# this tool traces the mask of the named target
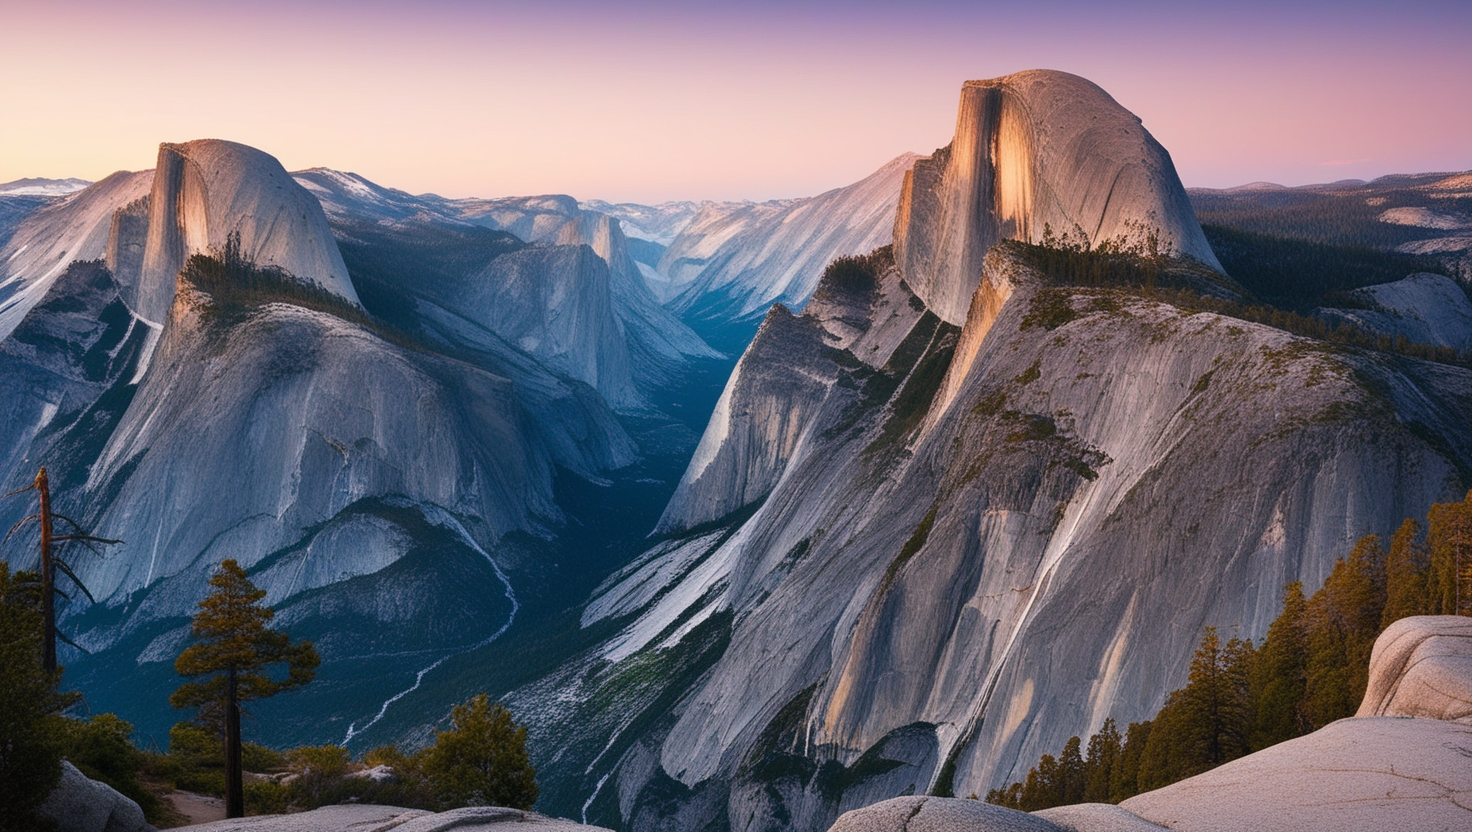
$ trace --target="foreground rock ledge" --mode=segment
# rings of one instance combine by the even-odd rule
[[[462,832],[499,828],[499,824],[529,824],[538,832],[610,832],[604,829],[514,809],[498,807],[472,807],[437,813],[391,806],[363,805],[340,805],[296,814],[247,817],[188,827],[205,832],[359,832],[441,832],[452,829]]]
[[[1284,742],[1172,785],[1128,799],[1119,805],[1087,804],[1060,807],[1029,814],[971,800],[925,797],[899,797],[844,814],[830,832],[1155,832],[1166,829],[1182,832],[1384,832],[1395,830],[1430,832],[1472,829],[1472,618],[1449,616],[1419,616],[1397,621],[1376,639],[1367,691],[1357,717],[1339,720],[1307,736]]]

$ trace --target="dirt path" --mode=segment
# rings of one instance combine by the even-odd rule
[[[191,825],[224,820],[226,816],[224,803],[222,799],[181,791],[176,791],[162,796],[176,811],[187,819],[186,825]]]

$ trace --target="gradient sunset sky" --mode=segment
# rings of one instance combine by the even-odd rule
[[[1040,66],[1077,73],[1098,83],[1138,116],[1171,153],[1186,185],[1221,187],[1261,180],[1295,184],[1472,166],[1472,2],[1329,3],[1044,3],[564,2],[209,2],[0,2],[0,182],[28,176],[100,178],[114,170],[152,167],[158,142],[210,137],[233,139],[273,153],[291,170],[320,165],[355,172],[387,186],[451,196],[562,193],[609,200],[760,199],[808,195],[854,182],[905,150],[926,153],[950,141],[961,82]]]

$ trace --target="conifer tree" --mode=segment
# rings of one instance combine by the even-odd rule
[[[1382,630],[1400,618],[1425,614],[1429,609],[1428,586],[1429,557],[1421,541],[1421,526],[1413,519],[1407,517],[1392,537],[1385,564],[1386,582],[1386,601],[1380,624]]]
[[[536,801],[539,791],[525,747],[526,729],[513,721],[509,712],[498,703],[491,703],[485,694],[480,694],[452,710],[452,728],[437,735],[435,745],[426,750],[423,768],[442,809],[476,804],[530,809]]]
[[[1357,542],[1347,559],[1338,560],[1322,588],[1310,600],[1307,606],[1308,628],[1304,712],[1313,730],[1336,720],[1353,715],[1367,687],[1369,657],[1379,631],[1385,605],[1384,554],[1377,536],[1369,535]]]
[[[7,563],[0,562],[0,831],[44,829],[44,821],[35,813],[61,776],[60,712],[75,699],[58,692],[60,673],[46,669],[43,664],[42,583],[38,574],[29,572],[11,572]]]
[[[1428,591],[1430,596],[1429,613],[1447,615],[1472,614],[1472,490],[1463,501],[1433,505],[1428,514],[1428,547],[1430,551],[1430,570]]]
[[[197,641],[185,649],[175,661],[176,672],[191,679],[174,692],[169,701],[175,708],[198,707],[204,721],[221,726],[224,739],[227,817],[241,817],[244,813],[240,726],[240,702],[268,697],[305,684],[313,679],[320,660],[310,642],[292,643],[287,635],[267,628],[275,612],[259,604],[266,593],[255,586],[234,559],[226,559],[209,581],[214,590],[200,603],[190,631]],[[269,674],[272,667],[285,665],[286,677],[277,680]]]
[[[1083,802],[1109,802],[1111,793],[1111,779],[1122,749],[1122,741],[1113,718],[1107,718],[1099,731],[1092,736],[1089,742],[1085,764],[1086,779],[1083,798]]]
[[[1306,617],[1307,603],[1300,582],[1292,582],[1285,587],[1282,612],[1272,623],[1254,662],[1252,678],[1254,708],[1249,746],[1251,750],[1257,750],[1308,733],[1309,725],[1301,707],[1305,688],[1307,656],[1306,639]]]

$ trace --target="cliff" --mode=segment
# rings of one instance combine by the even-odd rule
[[[987,80],[965,82],[952,144],[917,162],[905,178],[893,235],[898,263],[918,295],[942,320],[961,325],[988,249],[1003,238],[1038,243],[1045,234],[1080,236],[1091,246],[1115,239],[1142,243],[1151,232],[1175,254],[1192,257],[1217,270],[1221,268],[1204,237],[1169,155],[1134,116],[1096,85],[1080,77],[1056,71],[1034,70]]]

